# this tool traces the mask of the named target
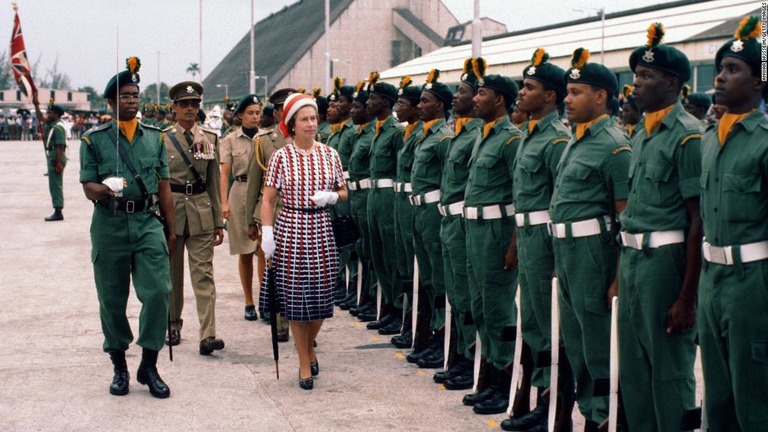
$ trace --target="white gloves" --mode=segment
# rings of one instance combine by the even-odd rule
[[[272,257],[276,248],[276,245],[274,239],[273,226],[262,226],[261,248],[264,253],[266,260]]]
[[[112,177],[108,177],[101,182],[106,185],[113,191],[114,195],[118,197],[122,196],[122,192],[126,184],[126,180],[121,177]]]
[[[339,196],[337,192],[319,191],[309,198],[319,207],[324,207],[328,205],[332,205],[337,203]]]

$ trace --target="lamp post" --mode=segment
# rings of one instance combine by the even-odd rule
[[[228,89],[229,85],[227,84],[216,84],[216,87],[219,88],[224,87],[225,89],[225,99],[228,99]]]
[[[578,12],[584,12],[585,10],[589,10],[597,12],[601,19],[601,63],[605,64],[604,63],[604,52],[605,30],[605,7],[598,8],[583,7],[577,8],[571,10]]]
[[[256,80],[260,79],[264,79],[265,83],[264,88],[264,96],[265,100],[268,99],[268,76],[266,75],[263,76],[257,75],[253,77]]]
[[[161,103],[161,98],[160,89],[161,85],[160,72],[160,56],[161,52],[157,50],[157,87],[156,89],[158,105],[162,104]]]

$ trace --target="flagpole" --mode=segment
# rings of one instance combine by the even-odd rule
[[[37,120],[37,124],[38,134],[44,146],[45,151],[45,141],[43,123],[44,120],[40,109],[37,89],[32,78],[31,69],[29,69],[28,72],[32,91],[31,98]],[[14,30],[16,29],[16,22],[18,22],[20,28],[20,20],[18,16],[18,5],[16,0],[12,0],[12,5],[15,15]],[[16,31],[14,33],[12,37],[10,54],[12,59],[14,55],[13,48],[13,43],[16,36]],[[18,75],[14,74],[18,83],[19,82]],[[25,58],[26,56],[25,47],[23,47]],[[23,45],[23,38],[22,43]]]

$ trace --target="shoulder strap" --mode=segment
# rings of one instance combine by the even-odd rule
[[[201,185],[205,184],[205,183],[196,169],[192,163],[187,156],[186,153],[181,146],[176,138],[173,133],[168,133],[165,135],[169,138],[176,149],[180,154],[184,162],[187,166],[195,178],[197,184]]]
[[[117,148],[119,154],[121,158],[126,165],[133,176],[142,193],[142,194],[145,199],[149,197],[148,191],[143,181],[126,151],[124,146],[120,146],[117,141],[117,139],[113,133],[107,133],[113,143]]]

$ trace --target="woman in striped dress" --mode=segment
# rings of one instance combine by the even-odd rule
[[[338,256],[327,206],[348,198],[339,156],[336,151],[314,140],[317,130],[317,107],[313,99],[307,95],[296,93],[286,100],[280,126],[283,135],[295,138],[271,157],[266,178],[261,210],[262,228],[262,248],[268,260],[272,256],[281,312],[290,322],[300,363],[299,384],[303,389],[313,388],[313,377],[320,372],[313,345],[324,319],[333,316],[333,293],[338,266]],[[273,209],[279,192],[283,206],[276,220]]]

